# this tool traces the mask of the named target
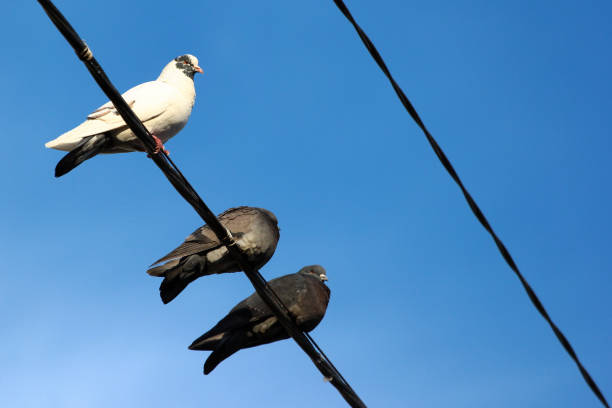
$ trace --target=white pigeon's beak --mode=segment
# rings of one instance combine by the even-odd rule
[[[319,276],[322,281],[328,281],[328,279],[326,275],[324,274],[320,274]]]
[[[196,65],[195,67],[194,65],[194,69],[195,71],[203,74],[203,72],[202,68]]]

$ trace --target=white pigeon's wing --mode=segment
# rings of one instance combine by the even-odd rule
[[[88,115],[87,120],[78,126],[55,139],[45,144],[46,147],[55,149],[68,151],[75,147],[86,137],[126,127],[125,122],[111,102],[107,102]],[[129,90],[122,95],[124,99],[143,123],[162,114],[166,110],[173,95],[176,91],[169,85],[165,83],[157,81],[150,81],[137,86]]]

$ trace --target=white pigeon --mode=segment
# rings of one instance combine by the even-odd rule
[[[203,73],[196,57],[186,54],[176,58],[165,66],[157,80],[144,83],[130,89],[122,95],[124,99],[154,137],[157,147],[154,153],[158,153],[160,149],[165,151],[163,144],[181,130],[187,124],[195,99],[194,76],[196,72]],[[55,176],[59,177],[67,173],[84,161],[100,153],[118,153],[136,151],[144,151],[143,145],[126,124],[112,103],[108,102],[97,109],[88,116],[86,121],[55,139],[46,143],[45,147],[70,152],[56,165]]]

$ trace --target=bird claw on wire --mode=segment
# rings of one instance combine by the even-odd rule
[[[155,142],[155,149],[152,154],[148,154],[147,157],[151,158],[153,156],[151,155],[156,155],[160,153],[160,151],[162,151],[167,155],[171,154],[170,153],[164,146],[162,142],[157,136],[153,135],[152,136]]]

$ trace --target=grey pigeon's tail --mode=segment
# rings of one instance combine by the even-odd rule
[[[162,265],[152,268],[147,271],[148,275],[164,277],[159,289],[161,298],[165,305],[171,301],[187,287],[187,285],[202,275],[207,262],[202,262],[201,257],[196,254],[177,260],[173,260]]]
[[[98,154],[108,142],[111,139],[105,134],[98,134],[85,139],[75,148],[63,157],[58,163],[55,169],[55,177],[60,177],[69,172],[84,161]]]

